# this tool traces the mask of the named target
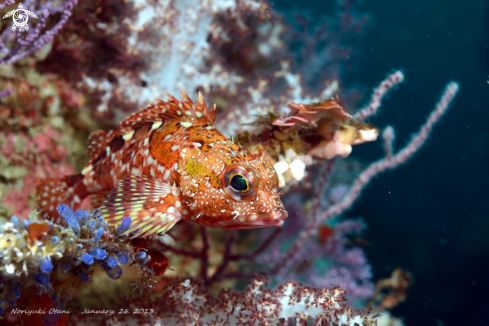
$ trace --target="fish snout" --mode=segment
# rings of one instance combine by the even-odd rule
[[[280,223],[276,226],[281,226],[288,215],[287,211],[284,210],[286,209],[281,209],[283,210],[278,210],[271,213],[271,219]]]
[[[252,216],[247,216],[246,220],[243,224],[249,225],[251,227],[262,227],[275,226],[279,227],[279,226],[283,225],[285,218],[287,218],[288,214],[284,209],[280,210],[274,211],[270,213],[256,214],[250,215]]]

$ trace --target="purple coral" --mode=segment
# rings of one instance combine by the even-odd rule
[[[12,33],[9,29],[5,29],[0,35],[0,49],[7,54],[0,59],[0,64],[11,64],[19,60],[31,55],[52,41],[55,36],[67,22],[77,1],[78,0],[68,0],[57,4],[55,1],[48,1],[42,5],[39,9],[28,8],[39,16],[39,21],[34,28],[30,30],[25,39],[22,38],[23,33],[19,31]],[[49,30],[45,30],[47,24],[48,18],[60,13],[61,16],[57,23]],[[0,8],[1,9],[8,5],[12,5],[15,1],[10,0],[3,3]]]

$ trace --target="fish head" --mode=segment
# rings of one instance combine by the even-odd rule
[[[281,226],[288,215],[280,198],[279,186],[277,172],[268,161],[260,159],[253,159],[245,155],[235,153],[241,151],[237,145],[232,144],[223,149],[214,149],[214,153],[192,152],[187,155],[189,159],[184,163],[185,168],[181,172],[180,185],[184,202],[190,210],[189,219],[198,224],[226,229],[246,229],[273,226]],[[234,155],[226,155],[230,150]]]
[[[221,174],[220,181],[224,201],[223,210],[226,210],[225,218],[221,220],[220,227],[227,229],[238,229],[255,228],[271,226],[281,226],[288,215],[280,198],[280,193],[278,189],[278,176],[272,165],[268,161],[254,160],[246,162],[241,162],[227,166]]]

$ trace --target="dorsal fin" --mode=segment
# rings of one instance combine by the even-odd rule
[[[111,140],[110,136],[114,133],[111,131],[107,132],[103,130],[96,130],[89,135],[87,142],[87,150],[90,158],[92,158],[97,157],[101,150],[105,150],[105,149],[107,145]]]
[[[182,97],[180,102],[169,93],[167,102],[158,100],[156,104],[149,104],[147,108],[133,114],[121,123],[120,132],[124,134],[136,129],[142,124],[155,123],[163,123],[171,121],[181,122],[183,126],[187,127],[194,126],[202,126],[209,125],[213,127],[216,115],[215,106],[208,110],[201,93],[199,91],[198,101],[194,104],[185,92],[181,91]]]

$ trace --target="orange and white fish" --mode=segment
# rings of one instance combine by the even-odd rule
[[[63,203],[77,209],[84,198],[90,195],[92,204],[111,225],[119,225],[126,216],[130,217],[133,223],[125,233],[132,233],[132,237],[144,237],[157,233],[164,233],[181,219],[192,221],[201,225],[226,229],[243,229],[282,225],[287,214],[280,199],[277,174],[270,162],[249,155],[214,128],[215,106],[208,110],[201,94],[195,105],[183,91],[181,102],[168,94],[168,102],[159,101],[125,119],[117,129],[107,132],[99,130],[90,135],[87,147],[91,158],[80,174],[58,178],[47,178],[37,185],[37,205],[46,216],[57,216],[56,205]]]

